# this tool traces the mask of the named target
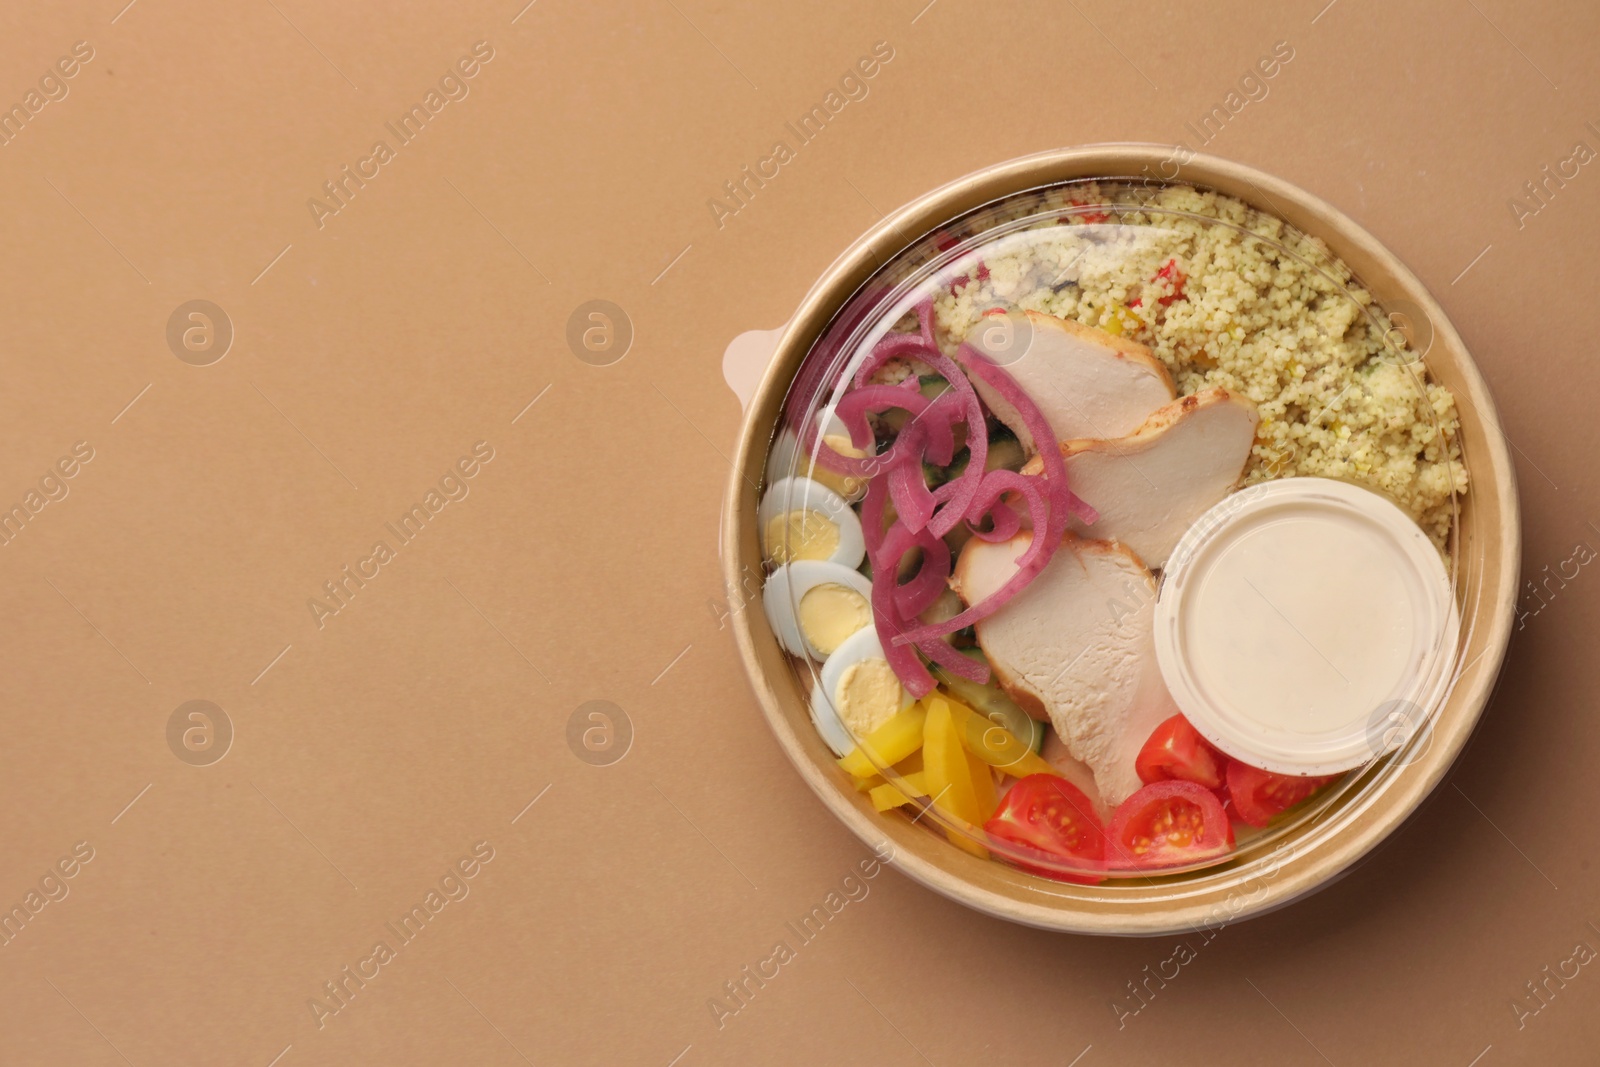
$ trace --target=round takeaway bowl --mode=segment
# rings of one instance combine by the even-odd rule
[[[1230,161],[1149,145],[1105,145],[1050,151],[986,168],[925,195],[883,218],[838,258],[809,291],[786,328],[744,418],[727,492],[721,536],[722,572],[731,603],[746,605],[732,616],[737,647],[763,713],[778,742],[813,792],[862,841],[924,886],[985,913],[1044,929],[1107,935],[1156,935],[1216,926],[1274,910],[1331,883],[1396,830],[1443,777],[1468,738],[1489,698],[1510,637],[1519,577],[1520,521],[1513,468],[1488,388],[1453,326],[1416,276],[1364,229],[1325,202],[1276,177]],[[765,572],[757,510],[769,455],[790,388],[813,346],[861,287],[914,241],[994,202],[1032,190],[1086,179],[1184,184],[1225,194],[1326,244],[1420,355],[1428,378],[1456,396],[1459,445],[1471,488],[1457,499],[1449,549],[1461,625],[1453,684],[1422,730],[1351,778],[1331,799],[1280,832],[1242,841],[1226,861],[1183,872],[1078,885],[1048,879],[957,849],[933,821],[897,811],[880,814],[842,771],[812,722],[808,687],[750,597]]]

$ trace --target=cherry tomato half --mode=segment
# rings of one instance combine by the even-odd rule
[[[1170,779],[1191,781],[1211,790],[1221,789],[1225,781],[1226,758],[1216,751],[1180,713],[1161,723],[1154,731],[1136,757],[1135,768],[1141,780],[1147,784]]]
[[[1226,774],[1228,791],[1234,811],[1239,819],[1250,825],[1260,827],[1267,826],[1273,817],[1301,803],[1322,787],[1336,780],[1338,776],[1306,777],[1280,775],[1233,761],[1228,766]]]
[[[1101,869],[1105,852],[1105,832],[1091,801],[1080,789],[1056,775],[1041,773],[1022,778],[1006,793],[994,815],[985,824],[984,829],[995,839],[1020,847],[1021,852],[1037,854],[1039,858],[1093,871]],[[1013,860],[1019,868],[1045,877],[1080,884],[1096,884],[1104,879],[1098,875],[1071,874],[1045,866]]]
[[[1147,869],[1189,864],[1228,853],[1234,847],[1234,834],[1217,795],[1194,782],[1170,780],[1144,786],[1122,803],[1114,813],[1107,841],[1107,862],[1116,867]]]

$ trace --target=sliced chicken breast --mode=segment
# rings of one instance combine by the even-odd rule
[[[1104,331],[1037,312],[1007,313],[992,311],[968,333],[967,341],[1003,367],[1040,408],[1059,440],[1121,437],[1134,431],[1154,411],[1177,395],[1169,372],[1147,347]],[[973,385],[988,408],[1014,432],[1028,455],[1037,452],[1031,436],[1016,410],[987,385],[974,377]]]
[[[976,624],[976,634],[998,682],[1019,706],[1043,709],[1073,758],[1090,768],[1102,802],[1112,808],[1142,786],[1135,769],[1136,755],[1155,727],[1178,711],[1160,676],[1152,635],[1156,584],[1139,559],[1121,545],[1068,535],[1045,569],[1023,591],[992,616]],[[1029,544],[1032,533],[1025,530],[1008,541],[992,543],[974,539],[962,550],[952,584],[969,605],[997,591],[1015,571],[1015,562]]]
[[[1162,569],[1179,539],[1203,513],[1237,486],[1253,445],[1258,419],[1254,404],[1224,389],[1212,387],[1157,409],[1132,435],[1112,440],[1075,440],[1062,442],[1061,450],[1072,491],[1097,510],[1100,518],[1091,526],[1072,519],[1073,529],[1081,534],[1124,543],[1150,568]],[[1023,471],[1035,472],[1041,467],[1036,457]]]

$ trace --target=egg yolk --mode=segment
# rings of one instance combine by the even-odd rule
[[[798,608],[799,625],[809,643],[824,656],[830,655],[844,640],[872,622],[869,603],[859,592],[844,585],[828,582],[813,586],[802,595]]]
[[[778,565],[797,560],[829,560],[839,548],[840,532],[836,524],[824,513],[809,509],[789,511],[775,516],[769,521],[766,529],[767,555]]]
[[[841,720],[856,738],[866,737],[896,714],[901,707],[903,690],[899,680],[885,659],[871,658],[852,664],[843,672],[835,692],[835,704]]]

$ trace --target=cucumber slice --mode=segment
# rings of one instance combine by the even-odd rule
[[[969,450],[964,445],[954,456],[950,465],[943,467],[938,467],[926,461],[922,464],[925,481],[932,490],[961,475],[966,470],[971,458]]]
[[[1030,717],[1008,697],[1000,687],[992,682],[983,684],[955,675],[936,664],[932,666],[932,671],[940,683],[954,696],[980,714],[1006,729],[1025,743],[1036,754],[1042,751],[1048,725]],[[987,663],[981,651],[976,649],[964,649],[962,654],[978,662]]]
[[[985,466],[987,471],[992,471],[997,469],[1020,470],[1026,461],[1027,457],[1015,435],[1002,427],[991,432],[989,437],[988,456]]]

